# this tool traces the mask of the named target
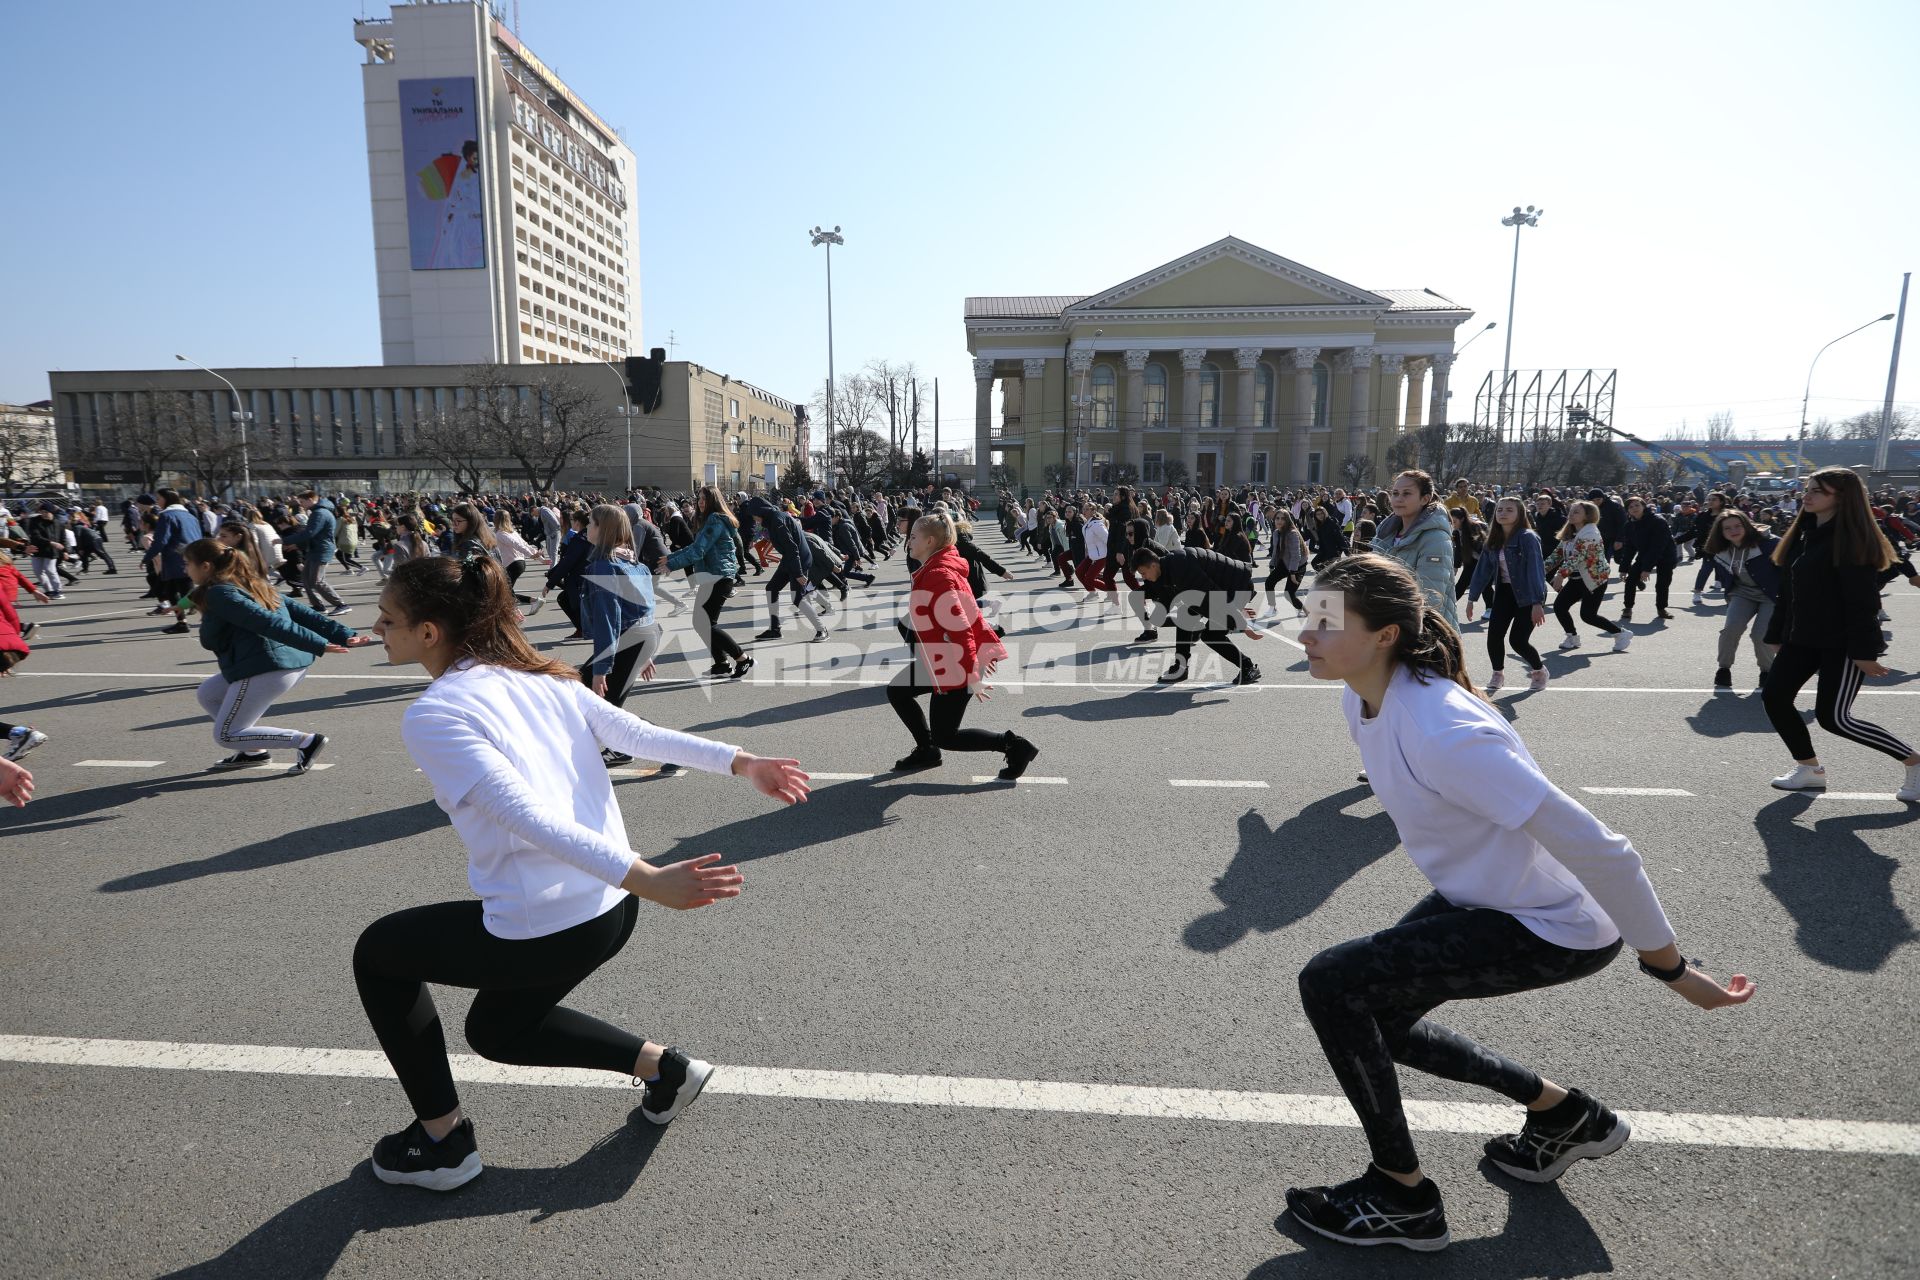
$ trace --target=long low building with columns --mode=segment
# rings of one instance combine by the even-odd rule
[[[1080,483],[1105,483],[1123,463],[1144,483],[1162,483],[1181,473],[1197,486],[1338,483],[1368,462],[1376,479],[1396,434],[1447,417],[1448,378],[1457,329],[1473,311],[1429,289],[1364,290],[1230,236],[1098,294],[1080,296],[975,297],[965,300],[965,325],[976,378],[976,455],[1010,467],[1018,486],[1041,488],[1051,466],[1066,466]],[[996,383],[1001,393],[1000,421],[993,414]]]

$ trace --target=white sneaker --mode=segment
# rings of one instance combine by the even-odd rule
[[[1098,598],[1099,593],[1094,591],[1088,591],[1082,598],[1081,603],[1085,603],[1092,602]]]
[[[1704,594],[1700,592],[1695,592],[1692,597],[1692,601],[1695,606],[1703,606],[1705,602]]]
[[[1905,802],[1920,802],[1920,764],[1905,766],[1905,783],[1896,793],[1896,799]]]
[[[1826,787],[1826,777],[1824,769],[1813,766],[1796,764],[1795,768],[1786,774],[1772,779],[1771,786],[1784,791],[1824,791]]]
[[[1568,651],[1579,648],[1582,641],[1577,633],[1568,633],[1558,647],[1561,651]]]
[[[1548,671],[1542,666],[1531,671],[1529,678],[1529,691],[1534,692],[1542,691],[1548,687]]]
[[[1633,638],[1633,633],[1623,630],[1614,635],[1613,652],[1623,652],[1627,651]]]
[[[1491,674],[1484,687],[1485,692],[1490,694],[1501,689],[1505,683],[1505,676],[1504,671],[1496,671]]]

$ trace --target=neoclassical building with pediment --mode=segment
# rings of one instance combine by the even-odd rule
[[[1161,483],[1176,459],[1197,485],[1338,483],[1343,460],[1358,454],[1371,460],[1377,480],[1389,445],[1401,431],[1445,418],[1456,329],[1473,311],[1429,289],[1364,290],[1230,236],[1102,292],[1084,296],[970,297],[965,302],[965,326],[976,379],[975,459],[997,455],[1025,487],[1042,488],[1049,465],[1067,464],[1082,483],[1102,483],[1123,462],[1145,483]],[[994,384],[1002,385],[1002,421],[994,423]]]

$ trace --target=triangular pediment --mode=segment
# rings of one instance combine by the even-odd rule
[[[1230,236],[1108,290],[1088,297],[1068,308],[1068,313],[1125,309],[1188,309],[1214,307],[1387,307],[1390,300]]]

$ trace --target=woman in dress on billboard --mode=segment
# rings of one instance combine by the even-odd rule
[[[451,183],[444,203],[445,213],[435,245],[432,261],[433,269],[478,268],[484,266],[484,196],[480,179],[480,152],[476,141],[468,140],[462,147],[462,164]]]

